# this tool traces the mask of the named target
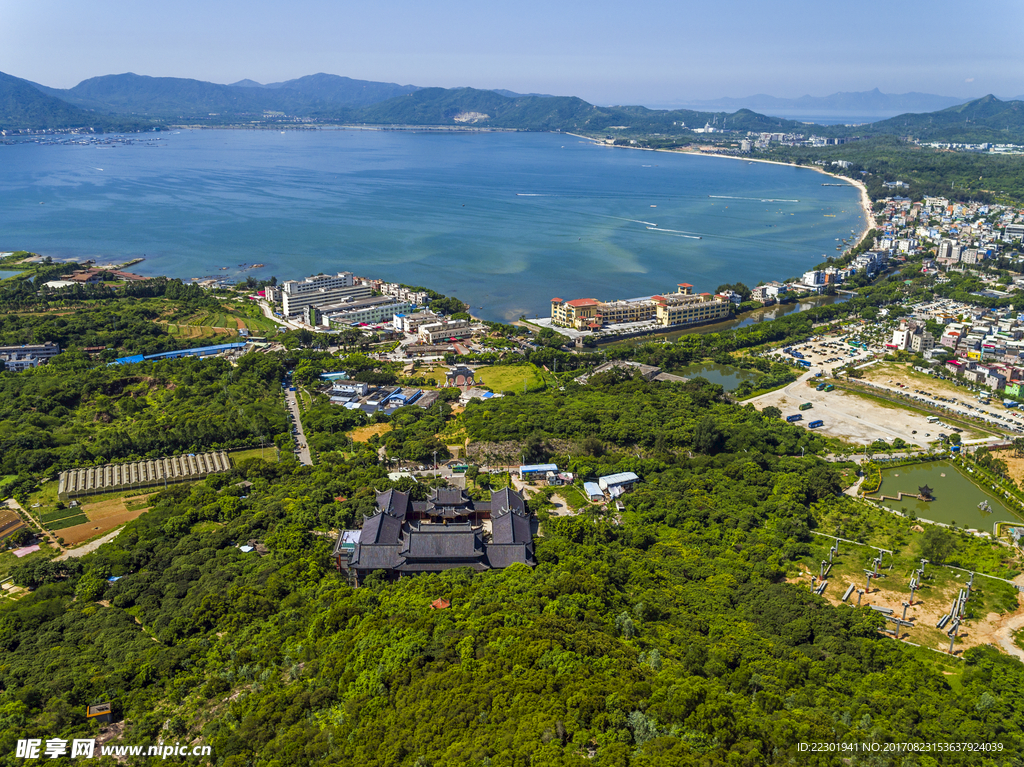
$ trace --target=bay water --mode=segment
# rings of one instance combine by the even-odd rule
[[[548,315],[551,297],[617,299],[674,291],[677,283],[691,283],[697,292],[713,291],[719,284],[793,278],[824,259],[865,226],[858,190],[812,170],[740,160],[606,147],[566,134],[480,132],[458,133],[370,130],[186,130],[134,137],[128,142],[47,145],[31,143],[0,146],[0,250],[29,250],[54,257],[93,258],[103,264],[145,257],[132,271],[190,279],[301,278],[317,273],[343,271],[431,288],[467,301],[476,315],[497,321]]]

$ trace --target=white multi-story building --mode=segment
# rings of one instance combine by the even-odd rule
[[[917,353],[923,353],[932,349],[935,345],[934,337],[921,325],[902,320],[898,329],[894,331],[892,340],[888,347],[898,350],[911,351]]]
[[[324,306],[338,303],[346,299],[357,299],[371,296],[372,290],[368,285],[358,283],[351,272],[341,272],[335,275],[323,274],[309,277],[301,281],[293,280],[282,283],[280,289],[283,315],[290,317],[300,315],[309,306]]]
[[[984,253],[974,248],[968,248],[963,250],[961,257],[961,262],[965,264],[972,265],[979,263],[984,260],[985,257]]]
[[[418,291],[393,283],[381,283],[379,289],[382,294],[393,296],[414,305],[426,305],[428,298],[428,294],[424,291]]]
[[[357,299],[348,302],[322,307],[323,319],[324,323],[334,327],[339,327],[365,324],[392,323],[395,315],[411,311],[412,306],[406,301],[402,301],[391,296],[373,296],[365,298]]]
[[[422,325],[419,329],[419,336],[422,343],[433,345],[441,341],[470,337],[473,333],[470,320],[444,320],[440,322]]]
[[[419,312],[406,314],[400,313],[395,314],[393,320],[394,328],[400,332],[409,333],[416,333],[424,324],[434,324],[440,321],[440,316],[429,310]]]

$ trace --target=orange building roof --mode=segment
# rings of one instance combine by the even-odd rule
[[[568,301],[566,305],[572,306],[577,308],[596,305],[600,302],[596,299],[592,298],[587,298],[583,299],[579,299]]]

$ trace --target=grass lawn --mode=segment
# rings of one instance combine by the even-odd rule
[[[266,461],[271,463],[278,462],[279,458],[277,448],[269,442],[265,448],[255,448],[228,452],[233,465],[237,465],[239,462],[255,458],[261,458]]]
[[[476,381],[498,393],[506,391],[522,392],[525,383],[528,390],[541,390],[555,383],[555,378],[531,363],[521,365],[499,365],[482,368],[476,371]]]
[[[592,505],[591,503],[577,487],[570,485],[560,487],[556,488],[556,493],[562,496],[573,509],[580,509],[588,507]]]
[[[13,483],[17,479],[17,475],[0,475],[0,494],[2,494],[4,490],[8,485]]]

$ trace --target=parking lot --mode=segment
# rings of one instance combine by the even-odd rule
[[[774,405],[781,410],[783,417],[799,414],[803,417],[793,425],[807,427],[809,423],[820,419],[825,423],[814,432],[827,436],[838,438],[857,445],[868,445],[879,439],[889,443],[898,438],[911,445],[926,447],[937,438],[938,430],[924,415],[894,406],[886,406],[863,397],[837,390],[830,392],[818,391],[807,382],[817,380],[810,371],[797,381],[781,389],[749,400],[759,409]],[[811,403],[811,408],[802,412],[798,409],[802,403]]]
[[[881,361],[886,333],[880,328],[869,326],[856,329],[848,334],[818,336],[771,353],[768,357],[802,365],[807,371],[800,380],[782,389],[750,400],[760,409],[772,404],[782,410],[783,417],[800,413],[802,417],[796,424],[806,427],[816,419],[824,422],[816,431],[857,444],[868,444],[880,439],[889,442],[898,437],[910,444],[926,447],[944,435],[960,432],[965,440],[990,437],[983,431],[972,432],[967,426],[927,420],[929,414],[912,410],[913,405],[925,406],[965,419],[979,419],[982,426],[1005,434],[1024,433],[1024,415],[1002,406],[1002,401],[994,396],[988,405],[979,402],[977,390],[967,385],[913,370],[905,364]],[[852,393],[817,391],[806,383],[821,372],[820,381],[827,382],[836,370],[851,365],[862,375],[861,382],[883,396],[898,401],[890,404]],[[802,412],[797,409],[800,404],[810,402],[811,410]],[[898,406],[901,399],[909,406],[905,409]]]

